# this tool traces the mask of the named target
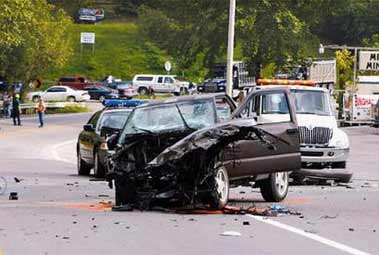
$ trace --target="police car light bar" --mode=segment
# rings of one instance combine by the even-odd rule
[[[103,105],[106,107],[135,107],[149,102],[149,100],[132,100],[114,99],[107,99],[103,101]]]
[[[309,80],[294,80],[276,79],[258,79],[257,81],[257,85],[290,85],[309,86],[314,86],[317,84],[313,81]]]

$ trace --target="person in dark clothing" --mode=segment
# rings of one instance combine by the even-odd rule
[[[9,116],[9,110],[10,102],[10,98],[7,92],[5,92],[3,96],[3,116],[4,118],[8,118]]]
[[[17,121],[17,125],[21,126],[20,115],[21,111],[20,110],[20,104],[19,95],[17,94],[13,97],[12,106],[12,110],[11,114],[13,119],[13,124],[16,125],[16,119]]]

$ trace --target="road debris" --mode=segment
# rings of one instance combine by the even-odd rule
[[[219,235],[224,236],[228,236],[237,237],[242,236],[242,234],[238,232],[234,231],[226,231],[222,233]]]
[[[317,231],[312,229],[310,230],[306,230],[308,229],[304,230],[306,233],[317,234]]]
[[[19,179],[16,177],[14,177],[14,179],[16,183],[21,183],[19,182],[23,181],[23,179]]]
[[[18,193],[16,192],[10,192],[9,196],[9,200],[18,200]]]
[[[331,216],[327,215],[321,216],[320,219],[335,219],[340,215],[336,214],[335,216]]]
[[[354,228],[349,228],[348,230],[352,232],[355,231]]]

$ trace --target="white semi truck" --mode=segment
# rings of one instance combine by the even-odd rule
[[[329,90],[325,88],[315,87],[313,82],[307,81],[273,80],[265,79],[257,81],[258,87],[277,86],[286,86],[291,92],[295,104],[297,123],[298,121],[298,130],[300,134],[300,148],[302,164],[302,169],[292,174],[294,178],[300,181],[306,178],[315,179],[330,179],[342,182],[349,182],[352,177],[352,173],[346,166],[349,153],[349,140],[347,135],[343,130],[338,127],[333,108]]]

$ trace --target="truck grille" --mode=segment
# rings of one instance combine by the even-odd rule
[[[332,129],[329,128],[317,127],[310,129],[306,127],[299,127],[300,140],[300,144],[305,145],[327,145],[332,137],[333,133]]]

